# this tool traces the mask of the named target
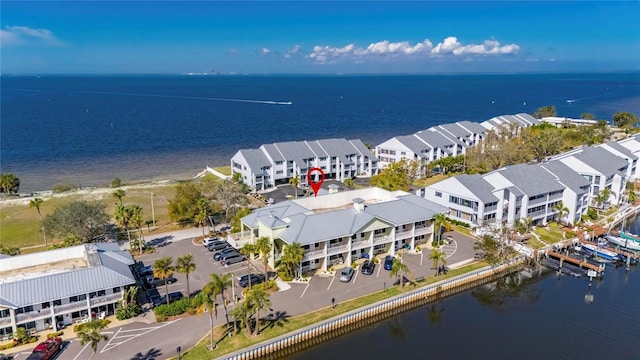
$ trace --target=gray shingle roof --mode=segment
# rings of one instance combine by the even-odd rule
[[[538,164],[519,164],[517,165],[513,165],[495,171],[501,174],[528,196],[534,196],[564,189],[564,186],[554,179],[555,178]]]
[[[605,143],[605,144],[615,150],[623,154],[627,157],[632,160],[636,160],[639,158],[635,155],[628,149],[616,142],[612,141],[609,141]]]
[[[291,201],[287,201],[280,203],[266,206],[262,208],[254,210],[254,211],[241,219],[242,222],[248,226],[254,228],[259,224],[257,222],[259,217],[272,215],[282,219],[292,216],[296,214],[303,213],[308,211],[307,209]]]
[[[117,244],[105,243],[107,244],[94,244],[80,245],[88,248],[93,247],[97,248],[96,261],[89,260],[89,267],[64,271],[56,273],[43,273],[38,276],[28,276],[18,281],[4,282],[0,283],[0,304],[11,307],[21,307],[80,295],[107,289],[134,284],[135,280],[129,267],[134,261],[128,252],[120,250]]]
[[[492,192],[495,191],[494,187],[485,180],[482,176],[478,174],[470,175],[466,174],[462,174],[455,177],[455,179],[468,189],[472,193],[479,199],[484,203],[490,203],[498,201],[498,198]]]
[[[288,142],[280,142],[274,144],[277,149],[281,152],[285,159],[289,160],[293,160],[297,162],[295,159],[306,159],[315,157],[311,150],[304,141],[292,141]],[[299,166],[302,164],[298,164]]]
[[[260,147],[264,149],[264,150],[274,162],[277,161],[282,161],[286,160],[282,155],[278,149],[276,148],[275,144],[264,144]]]
[[[621,157],[617,156],[606,150],[598,147],[584,147],[582,152],[572,155],[577,159],[603,174],[607,176],[617,173],[618,169],[622,168],[628,165],[627,161]]]
[[[316,155],[319,158],[324,157],[328,157],[329,155],[327,152],[323,150],[321,146],[315,141],[305,141],[305,142],[311,149]]]
[[[478,123],[473,122],[466,120],[458,122],[459,125],[467,129],[473,133],[476,134],[485,134],[487,131],[487,129]]]
[[[452,146],[455,142],[444,136],[438,132],[428,130],[424,130],[416,133],[415,135],[419,137],[422,140],[429,145],[434,148],[443,148],[446,146]]]
[[[424,151],[428,151],[432,148],[426,144],[417,137],[413,135],[408,135],[406,136],[397,136],[396,139],[397,140],[408,148],[417,155],[422,157],[426,156]]]
[[[289,243],[298,242],[303,245],[352,235],[376,218],[367,212],[358,212],[352,208],[327,212],[311,214],[306,216],[302,214],[291,218],[290,227],[278,235],[281,239]]]
[[[360,154],[369,158],[373,162],[377,162],[377,158],[371,150],[367,148],[363,142],[359,139],[351,139],[353,140],[349,140],[349,141],[356,149]]]
[[[270,162],[261,150],[257,149],[243,149],[239,151],[246,161],[249,166],[256,171],[262,168],[270,166],[271,164]]]
[[[541,166],[556,176],[560,182],[573,191],[578,194],[584,193],[581,187],[589,186],[590,182],[570,168],[570,167],[559,161],[553,161],[546,163],[542,164]]]
[[[365,211],[396,226],[428,219],[434,218],[436,213],[447,213],[448,209],[438,204],[416,196],[407,195],[400,196],[394,201],[372,204],[365,207]]]
[[[465,137],[471,135],[471,133],[467,130],[462,127],[456,122],[457,123],[450,123],[439,125],[440,128],[444,129],[453,135],[457,137]]]

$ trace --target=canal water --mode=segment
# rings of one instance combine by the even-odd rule
[[[623,267],[616,268],[613,264],[607,264],[604,278],[593,281],[590,287],[588,277],[577,278],[548,271],[530,278],[516,274],[405,313],[370,327],[364,328],[288,357],[292,360],[361,359],[608,359],[640,359],[640,266],[634,266],[628,271]],[[637,227],[639,220],[630,222]]]

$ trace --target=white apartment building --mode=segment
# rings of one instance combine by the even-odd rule
[[[263,190],[280,183],[286,183],[292,178],[298,176],[302,185],[308,184],[307,172],[310,168],[317,167],[322,169],[326,178],[331,178],[343,181],[348,178],[359,177],[369,177],[377,173],[377,159],[372,152],[359,139],[349,140],[336,138],[310,141],[297,141],[263,144],[259,149],[241,149],[231,159],[231,165],[232,175],[239,172],[244,183],[256,190]]]
[[[288,201],[258,209],[241,219],[242,232],[228,235],[228,240],[236,249],[263,236],[270,238],[273,245],[269,260],[271,267],[279,259],[285,246],[295,243],[301,244],[305,251],[300,267],[302,272],[319,269],[326,270],[337,264],[349,264],[360,258],[370,258],[381,253],[395,254],[397,250],[404,248],[413,249],[432,240],[433,232],[433,221],[435,214],[446,212],[446,208],[414,195],[401,191],[390,192],[376,187],[368,188]]]

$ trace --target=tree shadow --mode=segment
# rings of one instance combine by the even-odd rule
[[[437,325],[441,323],[443,315],[444,309],[440,308],[439,305],[434,303],[427,309],[427,316],[429,320],[429,322],[433,325]]]
[[[269,313],[266,317],[261,320],[266,323],[261,330],[261,332],[267,329],[273,328],[277,326],[282,327],[289,322],[288,318],[291,316],[285,312],[281,311],[277,311],[274,313]]]
[[[152,348],[148,350],[146,354],[138,353],[133,357],[129,360],[154,360],[163,355],[161,350],[153,348]]]

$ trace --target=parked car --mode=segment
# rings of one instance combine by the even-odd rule
[[[207,237],[209,238],[204,238],[202,243],[204,247],[209,247],[209,244],[214,243],[212,242],[221,241],[216,237]]]
[[[384,260],[384,269],[387,270],[391,270],[393,265],[393,261],[394,257],[390,255],[387,255]]]
[[[375,263],[374,262],[370,260],[366,260],[362,265],[361,272],[366,275],[372,275],[374,271],[375,265]]]
[[[351,279],[355,271],[352,267],[346,267],[344,268],[343,268],[340,274],[340,281],[343,282],[349,282]]]
[[[231,245],[227,242],[223,240],[217,240],[215,241],[210,243],[207,247],[209,251],[218,251],[227,248],[231,247]]]
[[[172,303],[181,299],[184,297],[182,293],[183,292],[172,292],[168,294],[169,298],[169,303]],[[154,307],[160,305],[167,304],[166,296],[161,296],[161,297],[154,299],[153,303]]]
[[[217,261],[221,260],[222,256],[231,253],[240,253],[236,249],[232,247],[227,247],[229,248],[225,248],[217,252],[213,255],[213,259]]]
[[[53,358],[60,350],[62,346],[62,338],[58,337],[47,339],[47,340],[39,344],[35,347],[33,351],[26,359],[29,360],[48,360]]]
[[[237,253],[229,253],[222,256],[220,262],[221,260],[222,265],[228,265],[240,262],[247,260],[247,259],[244,255]]]
[[[258,284],[259,284],[265,281],[265,276],[262,274],[251,274],[250,278],[251,280],[250,282],[252,286]],[[244,288],[248,286],[249,284],[249,276],[245,277],[247,278],[242,279],[239,281],[239,285]]]

